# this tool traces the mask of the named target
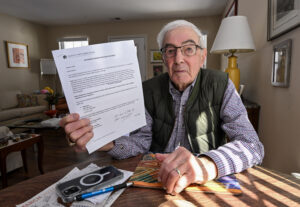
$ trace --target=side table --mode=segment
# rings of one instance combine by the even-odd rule
[[[38,134],[31,134],[31,137],[26,139],[21,139],[21,140],[17,142],[12,142],[10,139],[8,145],[0,147],[0,166],[1,170],[2,188],[7,187],[6,165],[6,158],[8,154],[12,152],[21,151],[22,159],[25,171],[26,172],[28,172],[26,157],[26,149],[31,146],[32,146],[37,143],[38,153],[38,167],[41,174],[44,174],[43,167],[43,155],[44,149],[42,136]]]

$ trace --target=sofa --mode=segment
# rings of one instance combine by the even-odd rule
[[[46,96],[45,94],[25,94],[18,90],[0,91],[0,126],[8,126],[16,124],[21,124],[27,121],[37,119],[44,119],[47,117],[44,113],[44,111],[48,110],[48,102],[44,100]]]
[[[24,123],[30,120],[35,120],[46,119],[47,117],[43,112],[49,109],[48,102],[44,100],[46,96],[45,94],[25,94],[18,90],[7,90],[5,91],[0,91],[0,137],[11,135],[12,133],[7,126]],[[15,169],[22,167],[23,165],[20,152],[12,152],[7,157],[7,173]],[[25,129],[12,129],[14,133],[18,133],[23,131]]]

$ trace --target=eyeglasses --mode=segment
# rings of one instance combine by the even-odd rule
[[[185,56],[192,56],[196,54],[197,48],[204,49],[200,46],[195,44],[187,44],[189,45],[178,46],[180,47],[172,46],[166,46],[166,47],[161,49],[161,51],[165,57],[169,58],[174,57],[177,55],[177,49],[180,49],[182,54]]]

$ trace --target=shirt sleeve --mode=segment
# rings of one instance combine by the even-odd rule
[[[204,154],[210,157],[214,161],[217,166],[218,172],[218,177],[240,172],[248,168],[261,163],[264,156],[264,148],[262,144],[259,140],[258,136],[248,118],[247,112],[241,100],[239,95],[235,89],[235,87],[230,78],[224,95],[220,113],[220,117],[222,121],[221,127],[223,129],[230,141],[226,144],[222,146],[215,150],[211,150]]]
[[[141,153],[145,153],[149,151],[151,145],[152,139],[152,125],[153,121],[152,118],[146,109],[145,108],[146,125],[132,132],[131,132],[129,136],[123,136],[119,138],[114,141],[115,146],[107,153],[111,155],[111,156],[117,159],[123,159],[135,156]]]

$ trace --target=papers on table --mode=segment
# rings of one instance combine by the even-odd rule
[[[38,206],[57,207],[63,207],[65,206],[57,202],[58,197],[56,193],[55,187],[57,183],[66,181],[74,178],[94,171],[101,168],[93,163],[81,170],[75,168],[72,170],[64,177],[56,183],[55,183],[27,201],[23,203],[16,206],[17,207],[34,207]],[[125,189],[120,189],[120,190],[92,197],[83,201],[77,202],[73,202],[71,206],[74,207],[96,207],[94,206],[101,207],[107,207],[111,206],[116,199],[120,196]],[[124,173],[124,177],[111,185],[115,185],[120,184],[126,181],[126,180],[134,173],[126,170],[118,169]],[[105,186],[108,187],[110,186]]]
[[[121,136],[137,129],[145,125],[145,113],[141,79],[137,57],[137,52],[133,40],[126,41],[107,43],[88,46],[84,47],[53,51],[53,55],[66,98],[70,112],[77,113],[83,118],[89,118],[94,128],[94,136],[88,143],[86,147],[89,153],[93,152],[108,143]]]

